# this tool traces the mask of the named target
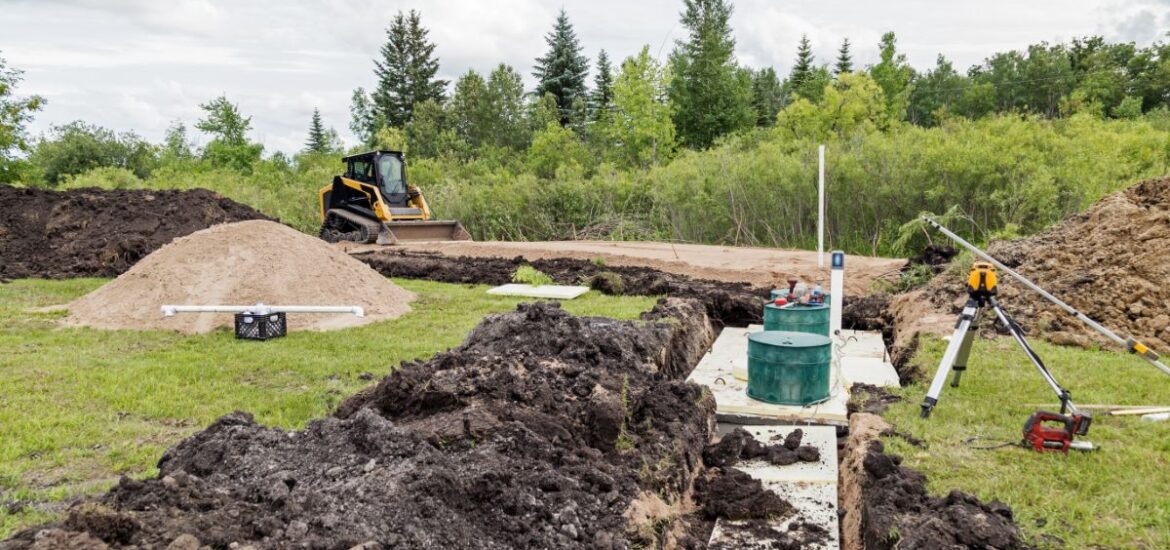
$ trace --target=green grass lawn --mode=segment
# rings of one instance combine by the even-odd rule
[[[231,410],[247,410],[261,423],[292,429],[329,413],[341,399],[374,382],[360,379],[363,372],[380,378],[404,360],[424,358],[458,344],[485,314],[512,310],[522,299],[486,295],[486,287],[405,280],[394,281],[419,295],[410,312],[399,319],[328,333],[298,332],[267,342],[238,341],[226,330],[196,337],[169,332],[105,331],[58,327],[61,312],[45,313],[30,310],[63,303],[101,286],[103,279],[76,279],[61,281],[22,280],[0,285],[0,539],[21,528],[57,517],[72,498],[104,491],[122,475],[143,476],[155,474],[155,464],[164,450]],[[563,305],[575,314],[633,318],[652,307],[655,298],[606,296],[593,292]]]
[[[1025,403],[1053,403],[1046,410],[1060,410],[1054,394],[1011,338],[1005,336],[992,341],[977,338],[961,388],[944,387],[939,404],[928,421],[917,418],[928,381],[904,389],[905,401],[894,405],[884,416],[900,430],[925,440],[929,448],[917,448],[898,438],[887,438],[887,450],[905,456],[905,464],[927,474],[931,493],[944,494],[954,487],[986,499],[996,498],[1010,505],[1029,542],[1038,547],[1170,549],[1170,423],[1141,421],[1138,416],[1112,417],[1097,415],[1086,438],[1100,447],[1092,453],[1043,454],[1017,447],[988,450],[974,449],[964,441],[974,435],[1013,442],[1021,439],[1022,424],[1034,409]],[[1078,404],[1170,405],[1170,379],[1135,356],[1105,351],[1090,351],[1054,346],[1034,340],[1035,349]],[[940,339],[928,339],[915,360],[928,376],[933,376],[945,345]]]

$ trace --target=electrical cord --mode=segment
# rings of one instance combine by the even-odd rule
[[[991,438],[985,436],[974,436],[964,440],[964,444],[971,448],[981,450],[991,450],[1014,446],[1020,446],[1020,442],[991,439]],[[979,445],[974,444],[981,441],[991,442],[991,444]]]

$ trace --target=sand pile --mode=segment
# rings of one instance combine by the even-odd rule
[[[408,304],[415,297],[370,268],[323,241],[272,221],[256,220],[214,226],[177,239],[138,262],[133,268],[99,289],[69,304],[68,324],[108,329],[169,329],[187,333],[205,333],[220,327],[232,327],[232,314],[184,314],[163,318],[159,308],[165,304],[208,305],[250,305],[259,302],[272,305],[356,305],[365,308],[365,318],[335,314],[289,314],[289,330],[328,330],[394,318],[410,310]]]
[[[1170,352],[1170,254],[1165,253],[1170,246],[1170,178],[1149,180],[1101,199],[1085,212],[1072,215],[1048,230],[1030,237],[990,245],[989,253],[1070,305],[1122,335],[1132,335],[1160,352]],[[1000,276],[1000,302],[1030,332],[1055,343],[1087,346],[1107,344],[1107,340],[1008,276]],[[927,324],[937,332],[951,333],[954,320],[966,299],[961,276],[953,269],[934,278],[922,291],[899,297],[890,306],[896,320],[913,324],[917,319],[936,318],[939,323]],[[898,323],[899,341],[905,328]]]
[[[140,259],[174,239],[220,223],[268,218],[256,210],[204,189],[185,190],[105,190],[93,188],[63,191],[17,188],[0,184],[0,279],[27,278],[61,278],[85,276],[113,277],[124,272]]]

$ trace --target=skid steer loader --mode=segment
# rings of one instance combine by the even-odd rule
[[[320,237],[328,242],[351,241],[362,243],[394,244],[407,241],[430,241],[471,240],[471,236],[458,221],[431,220],[432,215],[424,196],[416,186],[408,184],[403,152],[380,150],[343,157],[347,171],[342,175],[334,177],[333,182],[319,190],[321,226]]]

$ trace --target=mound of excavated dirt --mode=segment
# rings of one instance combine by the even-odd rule
[[[405,291],[375,271],[323,241],[272,221],[255,220],[214,226],[177,239],[141,260],[130,270],[95,291],[67,305],[71,313],[65,323],[107,329],[169,329],[187,333],[202,333],[234,324],[232,313],[184,313],[164,318],[160,312],[161,305],[251,305],[260,302],[272,305],[317,305],[362,306],[365,311],[364,319],[347,314],[288,314],[288,329],[328,330],[397,317],[408,311],[415,294]]]
[[[739,481],[734,501],[725,493],[709,505],[702,498],[709,474],[701,458],[713,430],[714,402],[709,392],[683,380],[713,338],[708,319],[695,301],[667,299],[637,322],[571,316],[552,304],[521,305],[515,312],[487,317],[461,346],[423,362],[407,363],[373,387],[344,401],[334,417],[311,422],[304,431],[291,432],[259,426],[246,413],[231,414],[168,451],[159,462],[159,477],[141,481],[125,480],[95,502],[74,505],[63,522],[26,530],[0,546],[8,550],[30,548],[39,537],[94,537],[114,546],[163,548],[180,538],[191,547],[324,548],[558,548],[703,547],[704,537],[678,520],[701,511],[752,515],[747,503],[766,503],[775,514],[793,513],[790,504],[758,487]]]
[[[988,253],[1062,300],[1120,334],[1133,336],[1161,352],[1170,352],[1170,254],[1165,253],[1170,246],[1170,178],[1144,181],[1123,191],[1106,196],[1084,212],[1073,215],[1048,230],[1030,237],[990,245]],[[962,281],[967,265],[960,272],[953,268],[944,272],[919,291],[895,297],[890,309],[897,323],[898,341],[908,341],[910,332],[926,331],[950,334],[966,297]],[[1025,329],[1055,343],[1087,346],[1107,344],[1103,337],[1007,275],[1000,274],[999,298],[1002,305]]]
[[[849,437],[840,465],[840,490],[842,545],[843,550],[914,548],[970,548],[1006,550],[1024,548],[1018,527],[1014,524],[1011,508],[997,501],[984,503],[973,496],[956,490],[941,498],[928,496],[925,478],[920,472],[901,466],[901,456],[885,454],[879,436],[893,430],[884,420],[874,414],[858,413],[850,416]]]
[[[112,277],[124,272],[140,259],[174,239],[220,223],[269,218],[251,208],[204,189],[181,191],[80,189],[60,192],[50,190],[17,188],[0,184],[0,279],[27,278],[62,278],[86,276]]]

